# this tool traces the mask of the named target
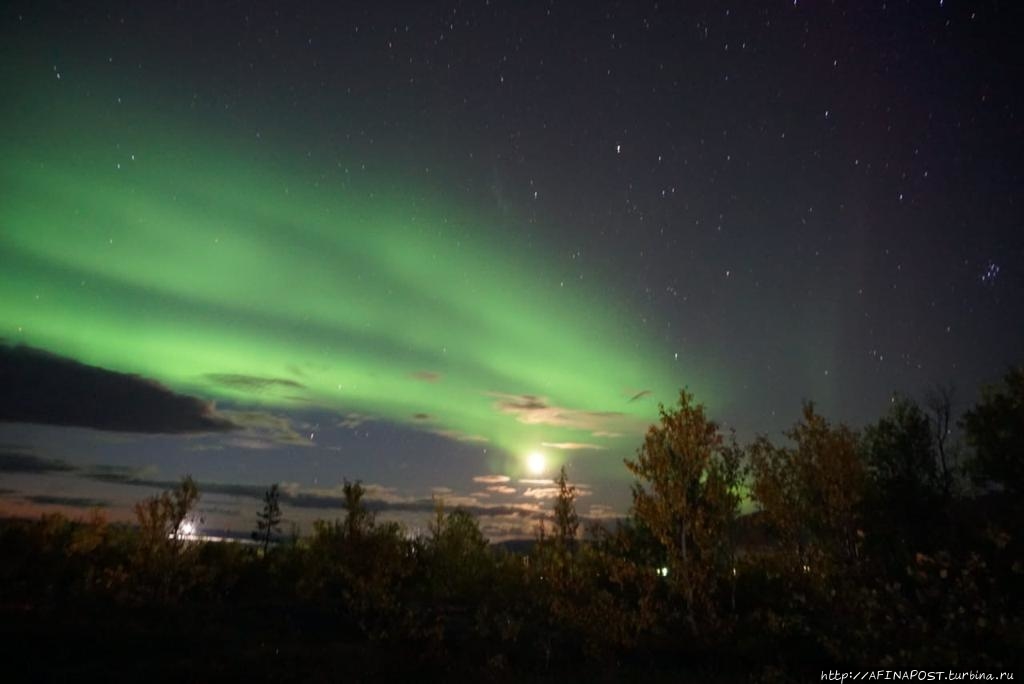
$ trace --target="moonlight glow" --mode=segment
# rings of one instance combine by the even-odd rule
[[[527,458],[527,468],[531,474],[536,475],[544,474],[547,466],[546,459],[543,453],[535,451],[529,454]]]

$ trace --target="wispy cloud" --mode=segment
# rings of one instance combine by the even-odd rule
[[[417,380],[425,382],[438,382],[442,377],[441,373],[427,370],[420,370],[411,374],[410,377]]]
[[[297,389],[304,389],[305,385],[293,380],[285,378],[265,377],[240,374],[207,374],[202,376],[215,384],[237,390],[253,392],[257,393],[280,388]]]
[[[276,448],[282,446],[298,446],[307,447],[316,445],[307,435],[299,433],[288,418],[263,411],[224,411],[223,413],[237,426],[243,429],[242,433],[225,440],[225,444],[236,448],[262,450]]]
[[[594,520],[610,520],[624,517],[611,506],[602,504],[592,504],[589,507],[585,517]]]
[[[456,430],[446,429],[448,430],[436,430],[432,431],[433,434],[455,441],[467,443],[489,443],[488,438],[478,435],[467,434]]]
[[[512,495],[516,493],[517,489],[513,487],[502,485],[494,485],[486,487],[486,491],[504,495]]]
[[[347,413],[339,422],[337,426],[349,429],[354,429],[369,421],[373,420],[372,416],[367,415],[354,412]]]
[[[511,478],[505,475],[480,475],[472,477],[474,482],[486,484],[497,484],[509,482]]]
[[[556,487],[549,487],[543,488],[537,487],[539,488],[529,488],[523,492],[522,496],[529,498],[542,499],[556,498],[559,493],[559,489]]]
[[[598,411],[582,410],[553,405],[544,397],[534,395],[491,392],[487,394],[496,399],[494,406],[499,412],[514,416],[520,423],[584,430],[591,432],[604,431],[620,431],[624,429],[631,431],[640,431],[643,427],[642,423],[632,416],[618,411]]]
[[[598,444],[575,442],[542,442],[542,446],[562,450],[602,450],[606,448]]]

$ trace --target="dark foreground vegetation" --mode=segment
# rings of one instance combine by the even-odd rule
[[[459,678],[468,681],[680,681],[818,681],[822,670],[1012,671],[1023,651],[1024,369],[1016,369],[957,420],[947,391],[931,394],[924,406],[896,396],[888,413],[861,433],[829,422],[808,405],[783,446],[762,438],[744,447],[722,432],[687,392],[653,424],[635,458],[625,463],[636,479],[632,514],[614,529],[580,529],[573,488],[562,471],[552,515],[527,554],[510,553],[488,545],[472,515],[439,506],[427,536],[410,540],[396,524],[377,521],[364,505],[360,483],[345,483],[346,508],[339,520],[318,522],[308,539],[282,539],[276,489],[270,488],[251,544],[193,542],[182,530],[200,492],[188,477],[179,488],[137,505],[138,527],[107,525],[99,512],[85,522],[50,515],[39,521],[7,521],[0,530],[0,638],[17,679],[229,681],[397,681]],[[740,516],[741,500],[749,495],[757,512]],[[959,424],[964,443],[950,437]]]

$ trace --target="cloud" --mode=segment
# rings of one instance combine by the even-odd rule
[[[525,394],[523,395],[516,395],[500,393],[491,393],[491,395],[499,399],[497,405],[502,411],[513,413],[545,410],[549,408],[545,400],[534,395]]]
[[[354,429],[360,426],[364,423],[372,420],[372,417],[367,415],[366,415],[353,412],[346,414],[338,424],[339,427]]]
[[[85,497],[66,496],[56,495],[30,495],[22,497],[29,502],[41,505],[55,505],[82,508],[99,508],[108,507],[110,503],[104,500]]]
[[[523,492],[523,496],[529,498],[541,499],[556,498],[559,493],[559,488],[555,487],[549,487],[545,488],[529,488]]]
[[[218,515],[226,517],[241,517],[241,511],[236,508],[229,508],[217,506],[203,506],[198,509],[199,513],[209,515]]]
[[[648,389],[644,389],[632,395],[628,402],[631,403],[636,401],[644,397],[651,395],[652,391]]]
[[[214,451],[221,451],[225,448],[223,444],[205,444],[202,443],[198,444],[193,444],[188,446],[186,450],[195,452]]]
[[[530,503],[518,504],[486,504],[473,497],[465,496],[444,496],[446,509],[460,509],[476,516],[509,515],[532,516],[540,510]],[[368,495],[362,500],[367,509],[376,513],[389,512],[429,513],[435,512],[436,503],[434,498],[420,498],[390,501],[372,498]],[[328,496],[299,491],[301,492],[281,497],[281,502],[297,508],[335,510],[341,513],[344,507],[344,498],[340,496]]]
[[[165,434],[227,431],[236,426],[215,412],[213,404],[194,397],[178,394],[153,381],[137,376],[107,370],[26,346],[0,345],[0,421],[82,427],[111,431]]]
[[[42,458],[31,453],[26,449],[19,447],[5,447],[0,450],[0,473],[31,473],[36,474],[58,472],[67,472],[75,470],[74,466],[58,460]]]
[[[591,504],[585,517],[592,520],[610,520],[622,518],[623,516],[610,506],[602,504]]]
[[[420,370],[411,374],[410,377],[420,381],[433,383],[438,381],[442,378],[441,374],[433,371],[425,370]]]
[[[431,415],[424,413],[413,413],[413,419],[417,421],[427,421],[431,419]]]
[[[300,446],[307,447],[315,445],[307,436],[296,431],[290,419],[270,413],[259,411],[222,411],[223,415],[231,420],[236,427],[244,429],[244,433],[226,441],[227,445],[245,449],[270,449],[282,446]]]
[[[164,490],[176,488],[181,480],[156,479],[154,468],[135,468],[128,466],[99,464],[87,466],[78,470],[78,474],[83,478],[111,484],[145,487]],[[223,483],[197,482],[201,495],[221,494],[227,496],[262,499],[267,487],[262,485]]]
[[[368,510],[379,513],[388,512],[434,513],[436,503],[434,498],[417,497],[401,495],[395,488],[372,484],[363,484],[365,492],[363,502]],[[302,509],[335,510],[339,515],[343,513],[345,501],[342,485],[331,488],[305,488],[294,482],[280,483],[280,501],[284,505]],[[447,509],[459,508],[477,516],[504,515],[533,516],[542,511],[534,503],[487,504],[474,497],[461,495],[450,491],[442,495]],[[196,482],[201,495],[218,494],[244,498],[261,499],[267,487],[258,485]],[[125,478],[107,477],[105,481],[116,481],[122,484],[167,489],[177,486],[177,481],[162,481],[145,478]]]
[[[78,469],[79,475],[85,478],[103,482],[118,483],[132,483],[154,473],[154,469],[143,469],[120,465],[94,464]]]
[[[592,436],[597,437],[611,438],[615,438],[623,436],[620,432],[605,431],[601,430],[602,431],[596,431],[592,433]]]
[[[533,425],[541,425],[595,431],[608,429],[609,426],[630,425],[637,420],[621,412],[613,411],[588,411],[550,405],[546,398],[526,394],[520,395],[494,392],[488,394],[497,399],[494,405],[499,412],[514,416],[518,422]]]
[[[436,496],[441,495],[448,510],[461,509],[478,518],[482,529],[489,537],[498,538],[531,533],[533,525],[548,514],[539,499],[552,497],[544,492],[549,489],[557,495],[557,488],[541,488],[528,491],[527,497],[537,500],[512,503],[490,503],[481,500],[480,495],[462,495],[443,487],[438,487],[430,498],[404,495],[394,488],[370,483],[364,484],[365,494],[363,500],[365,507],[374,513],[391,514],[432,514],[436,507]],[[329,488],[306,488],[295,482],[279,482],[281,505],[297,509],[331,512],[325,515],[343,515],[345,502],[342,485]],[[77,470],[78,476],[107,483],[163,490],[169,490],[179,485],[179,480],[157,479],[151,469],[138,469],[115,465],[94,465]],[[267,486],[231,483],[215,483],[198,481],[197,484],[202,498],[217,495],[260,501],[264,495]],[[210,503],[200,510],[232,517],[236,509]],[[516,488],[494,485],[486,488],[500,494],[515,494]],[[508,478],[504,476],[480,476],[487,478]],[[551,480],[541,480],[546,484],[551,484]],[[581,496],[590,492],[580,491]]]
[[[206,374],[204,377],[219,385],[234,389],[257,392],[278,388],[304,389],[305,385],[290,379],[256,376],[240,374]]]
[[[472,477],[474,482],[486,484],[497,484],[509,482],[511,478],[504,475],[481,475]]]
[[[597,444],[575,442],[542,442],[542,446],[562,450],[602,450],[606,448]]]
[[[551,479],[521,479],[517,481],[521,484],[536,485],[550,485],[555,482]]]
[[[487,438],[479,435],[473,435],[454,430],[437,430],[431,431],[433,434],[455,441],[467,443],[486,443],[490,442]]]
[[[523,492],[522,496],[529,498],[540,499],[547,499],[556,498],[560,491],[558,487],[554,486],[542,486],[538,487],[532,487],[527,489]],[[574,485],[576,488],[576,498],[591,496],[594,492],[586,485]]]

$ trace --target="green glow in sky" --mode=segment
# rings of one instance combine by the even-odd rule
[[[500,467],[512,467],[534,448],[556,457],[567,446],[589,445],[595,457],[635,446],[645,425],[656,417],[655,402],[672,402],[685,378],[678,362],[634,324],[614,293],[601,292],[600,283],[582,283],[536,240],[526,248],[513,218],[498,228],[483,212],[396,182],[374,187],[375,181],[347,181],[340,161],[328,176],[318,169],[286,164],[257,144],[243,156],[236,145],[137,114],[127,129],[96,116],[66,112],[9,128],[0,173],[4,194],[0,209],[0,336],[119,371],[137,373],[198,396],[279,410],[323,409],[341,416],[354,412],[481,444]],[[610,468],[622,471],[618,456]]]

